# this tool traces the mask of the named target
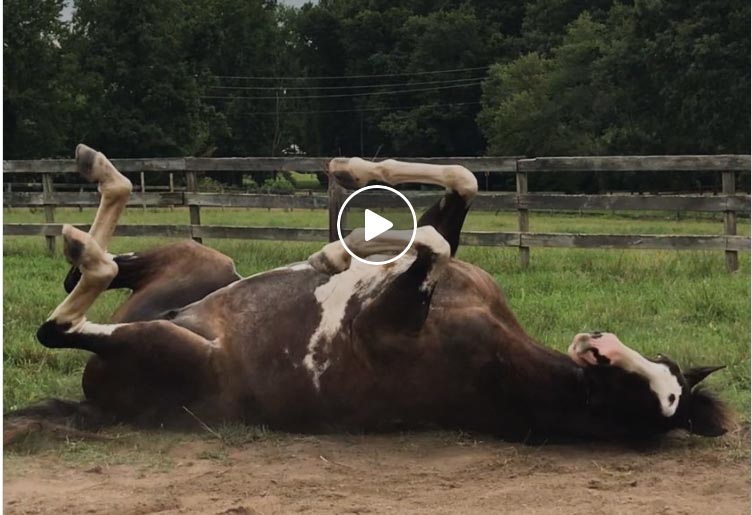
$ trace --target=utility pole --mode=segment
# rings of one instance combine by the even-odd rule
[[[279,88],[275,92],[276,102],[275,100],[276,105],[275,114],[275,130],[272,148],[272,156],[276,156],[276,148],[278,143],[279,137],[280,124],[279,117],[279,106],[280,108],[279,99]]]

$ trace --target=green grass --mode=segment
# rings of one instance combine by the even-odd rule
[[[598,329],[616,332],[624,342],[647,355],[666,354],[684,365],[725,364],[728,368],[707,380],[740,412],[742,420],[749,420],[750,382],[749,368],[750,360],[750,261],[748,253],[741,253],[740,271],[731,275],[725,271],[723,252],[533,249],[530,268],[520,269],[515,248],[461,248],[458,256],[487,270],[500,283],[521,323],[536,339],[563,351],[576,332]],[[81,396],[80,377],[87,355],[84,351],[46,349],[35,341],[35,329],[64,297],[62,280],[68,268],[62,257],[46,257],[42,237],[5,237],[4,242],[4,394],[6,411],[51,396],[75,398]],[[532,228],[539,231],[566,232],[697,234],[720,234],[721,221],[705,219],[676,221],[665,216],[643,220],[632,217],[559,215],[536,214],[532,216]],[[316,243],[213,240],[204,242],[234,258],[240,273],[247,275],[306,258],[321,247]],[[203,223],[272,226],[326,227],[326,215],[323,211],[213,210],[202,210]],[[122,223],[186,223],[188,216],[186,210],[148,210],[129,208]],[[476,230],[515,230],[514,214],[471,213],[466,228]],[[110,247],[113,252],[135,251],[166,243],[164,238],[119,238]],[[90,315],[95,321],[104,321],[122,299],[123,292],[108,292],[96,303]],[[5,222],[41,222],[44,215],[23,209],[5,210]],[[60,210],[56,214],[56,219],[67,222],[90,223],[94,211]],[[740,234],[750,233],[747,221],[740,228]]]
[[[721,218],[694,218],[676,221],[673,215],[662,213],[652,213],[650,217],[635,218],[630,212],[619,215],[591,214],[585,215],[558,213],[550,214],[535,212],[530,217],[530,230],[540,232],[607,233],[622,234],[636,233],[645,234],[722,234],[723,224]],[[277,209],[201,208],[201,224],[273,227],[327,228],[329,214],[324,210],[285,210]],[[189,216],[187,208],[164,209],[127,208],[120,224],[189,224]],[[502,211],[497,213],[487,212],[471,212],[465,224],[465,230],[490,231],[517,231],[517,212]],[[44,210],[31,210],[23,208],[4,209],[4,223],[44,223]],[[95,209],[58,208],[55,212],[55,220],[68,223],[92,223]],[[738,234],[750,234],[749,220],[741,220],[738,225]],[[381,213],[389,210],[376,210]]]

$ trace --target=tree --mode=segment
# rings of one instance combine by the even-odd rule
[[[78,92],[84,100],[76,118],[78,122],[75,127],[78,138],[96,147],[107,149],[109,156],[173,156],[199,153],[208,146],[207,112],[199,98],[201,90],[184,44],[188,9],[182,0],[78,0],[73,21],[73,43],[78,59]]]
[[[63,0],[41,0],[34,2],[19,0],[4,0],[4,155],[9,159],[50,157],[70,154],[70,148],[66,147],[71,107],[74,100],[67,73],[70,58],[66,53],[67,27],[59,18]]]
[[[615,4],[600,22],[586,11],[568,25],[560,42],[545,55],[532,53],[492,69],[484,86],[483,109],[478,119],[488,141],[490,153],[538,155],[749,152],[749,34],[745,25],[749,18],[749,4],[719,1],[687,10],[667,1],[636,2],[634,6]]]

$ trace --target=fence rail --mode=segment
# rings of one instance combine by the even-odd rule
[[[460,164],[475,172],[514,173],[516,178],[516,193],[481,193],[474,202],[473,209],[489,211],[516,210],[518,214],[518,232],[463,232],[462,243],[470,245],[519,247],[522,266],[529,264],[531,247],[709,250],[724,250],[727,268],[732,271],[738,269],[738,251],[750,251],[750,238],[736,235],[737,214],[750,214],[750,195],[735,192],[736,172],[750,170],[750,156],[746,155],[686,156],[610,156],[522,158],[504,157],[400,158],[404,160],[446,164]],[[304,157],[184,158],[115,159],[111,160],[122,172],[141,172],[140,190],[132,194],[128,205],[150,207],[184,206],[189,208],[190,225],[157,225],[119,226],[115,234],[128,236],[190,237],[199,241],[205,238],[232,238],[278,240],[318,241],[336,238],[336,215],[347,193],[333,182],[327,192],[289,195],[199,192],[198,174],[205,172],[255,172],[278,171],[323,172],[330,158]],[[530,210],[629,210],[692,211],[724,213],[723,232],[717,235],[650,235],[542,233],[529,232]],[[528,174],[567,172],[685,172],[712,171],[722,174],[722,194],[667,195],[649,194],[570,195],[528,192]],[[62,225],[55,222],[54,207],[82,207],[99,205],[99,194],[88,191],[55,191],[54,174],[76,173],[75,160],[39,160],[35,161],[4,161],[4,173],[42,174],[42,192],[4,191],[3,200],[6,207],[39,207],[44,209],[46,224],[3,224],[5,235],[45,236],[50,253],[55,251],[55,237],[60,235]],[[329,209],[330,229],[217,226],[201,225],[201,207]],[[148,192],[144,176],[154,172],[170,172],[170,191]],[[436,201],[436,194],[428,192],[404,192],[415,208],[422,209]],[[359,199],[352,201],[355,207],[391,207],[397,205],[392,197],[375,195],[369,198],[367,206]],[[174,191],[173,174],[185,174],[186,191]]]

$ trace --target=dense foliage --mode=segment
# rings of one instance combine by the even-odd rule
[[[324,0],[295,9],[270,0],[77,0],[71,21],[61,19],[62,0],[4,0],[4,150],[6,159],[68,156],[79,140],[106,149],[110,156],[239,155],[279,155],[286,153],[316,155],[536,155],[710,153],[748,153],[750,137],[749,1],[704,0],[688,3],[675,0],[590,0],[499,0]]]

